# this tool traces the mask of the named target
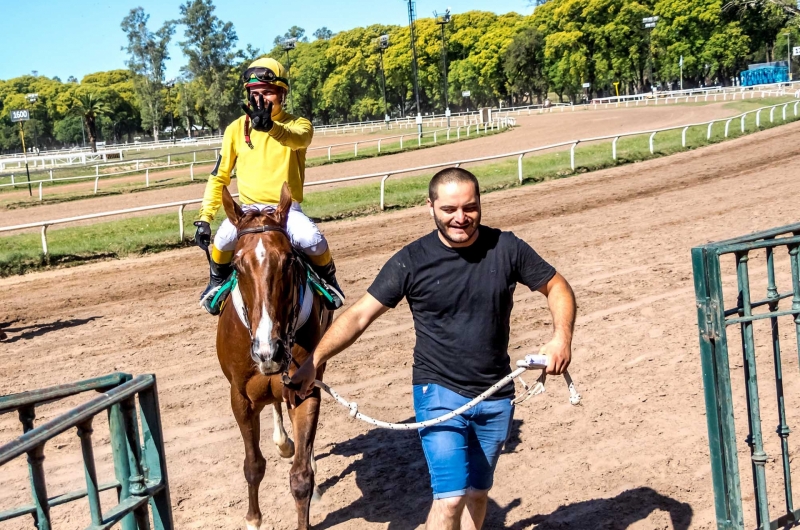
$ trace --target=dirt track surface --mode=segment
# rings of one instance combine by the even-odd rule
[[[484,223],[517,233],[557,267],[573,285],[580,306],[571,372],[585,400],[581,407],[571,407],[562,381],[550,377],[547,392],[518,407],[512,435],[498,466],[486,527],[524,529],[715,529],[690,254],[691,246],[797,221],[797,168],[800,146],[785,139],[800,133],[800,124],[792,124],[721,144],[644,163],[487,195],[483,200]],[[247,486],[242,473],[243,447],[228,404],[228,387],[214,352],[215,321],[196,305],[207,272],[204,256],[194,248],[146,257],[115,261],[0,280],[0,300],[7,339],[0,344],[0,395],[119,371],[157,374],[176,528],[243,528]],[[346,411],[325,397],[316,448],[323,499],[312,507],[312,521],[317,529],[419,528],[430,504],[429,478],[416,433],[385,432],[350,420]],[[410,383],[413,330],[408,306],[404,304],[380,318],[355,345],[331,362],[325,380],[371,415],[394,422],[413,415]],[[434,228],[425,208],[325,224],[350,302],[362,295],[383,263],[399,248]],[[288,487],[288,464],[276,455],[268,416],[264,417],[262,444],[268,463],[260,497],[267,528],[294,529],[294,506]],[[546,341],[552,331],[544,299],[518,288],[512,319],[511,355],[514,361]],[[83,486],[78,437],[69,432],[48,443],[45,463],[51,495]],[[25,459],[20,458],[3,468],[0,508],[29,502]],[[800,385],[793,339],[785,342],[786,400],[798,410]],[[88,509],[79,505],[52,510],[59,529],[84,528],[88,523]],[[111,476],[107,432],[100,418],[96,426],[96,454],[103,481]],[[747,447],[739,446],[749,527],[754,527]],[[0,416],[0,445],[20,432],[17,418]],[[764,420],[769,455],[776,456],[772,419]],[[744,406],[737,401],[738,431],[746,427]],[[773,487],[780,474],[773,459],[767,470]],[[0,529],[30,527],[27,519],[0,525]],[[43,407],[38,422],[54,417],[56,407]],[[773,489],[773,515],[777,517],[782,497]],[[773,393],[764,393],[762,408],[775,401]],[[788,419],[793,428],[800,423],[795,412]]]
[[[682,105],[570,111],[515,116],[519,127],[509,132],[424,150],[350,162],[345,162],[307,169],[306,182],[385,172],[405,168],[492,155],[570,140],[705,121],[737,114],[734,110],[718,103],[706,105]],[[163,203],[202,198],[204,183],[179,187],[33,207],[22,210],[0,210],[0,226],[6,226]],[[154,179],[176,178],[188,179],[188,168],[150,175]],[[80,185],[70,185],[74,191],[85,189],[89,194],[95,184],[91,181]],[[20,199],[28,196],[26,191],[16,192]],[[60,187],[55,193],[65,192],[67,187]],[[204,170],[209,171],[214,166],[207,166]],[[144,176],[135,177],[143,182]],[[204,168],[196,168],[197,174]]]

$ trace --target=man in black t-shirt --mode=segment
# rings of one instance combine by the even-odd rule
[[[538,353],[549,356],[548,374],[562,374],[571,361],[571,344],[576,308],[573,292],[566,280],[523,241],[510,233],[480,225],[481,212],[478,180],[466,170],[451,167],[436,174],[429,185],[429,207],[438,229],[404,247],[385,264],[366,294],[333,323],[309,360],[292,376],[292,382],[301,387],[296,396],[287,388],[284,396],[291,405],[311,392],[318,370],[329,359],[352,344],[376,318],[406,298],[414,320],[416,339],[412,376],[414,404],[417,422],[435,418],[462,406],[512,371],[507,351],[514,292],[517,282],[546,295],[554,323],[554,336]],[[511,428],[514,386],[510,384],[465,414],[419,431],[431,478],[434,500],[427,522],[427,529],[480,529],[483,523],[495,466]]]

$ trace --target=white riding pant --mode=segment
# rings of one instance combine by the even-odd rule
[[[325,238],[313,221],[304,214],[299,203],[293,202],[287,218],[287,230],[292,246],[309,256],[321,256],[328,250],[328,244]],[[238,239],[236,227],[226,218],[218,229],[214,239],[214,246],[220,251],[225,252],[234,251]],[[276,205],[252,204],[241,206],[245,212],[255,210],[266,211],[275,209]]]

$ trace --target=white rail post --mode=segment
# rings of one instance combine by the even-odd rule
[[[422,146],[421,145],[422,136],[420,133],[418,136],[418,147]]]
[[[182,242],[184,239],[184,210],[186,205],[184,204],[179,206],[178,212],[179,226],[179,240]]]
[[[167,165],[170,165],[171,161],[171,156],[169,153],[167,156]]]
[[[95,179],[94,190],[94,194],[96,195],[98,191],[99,179],[101,177],[97,176]]]
[[[193,162],[196,162],[196,152],[197,151],[193,152]]]
[[[573,143],[570,149],[570,159],[571,169],[573,172],[576,168],[575,161],[575,149],[579,142],[580,141],[575,141],[577,142]]]
[[[707,133],[707,140],[710,141],[712,132],[712,127],[714,123],[713,121],[708,124]]]
[[[41,229],[41,240],[42,244],[43,254],[45,257],[48,256],[47,232],[48,225],[43,225]]]
[[[330,162],[331,158],[331,152],[332,146],[328,146],[328,159]]]
[[[355,142],[354,145],[354,157],[357,157],[358,155],[358,142]]]
[[[760,114],[762,109],[758,109],[756,113],[756,126],[757,128],[760,127]]]
[[[53,181],[53,171],[51,168],[49,171],[50,180]],[[785,107],[784,109],[784,121],[785,119]]]
[[[194,181],[194,169],[193,171],[194,162],[190,163],[190,180],[193,181]]]
[[[136,162],[136,171],[140,170],[139,169],[139,163],[140,161],[138,159],[134,162]]]
[[[458,126],[457,131],[457,140],[460,140],[460,132],[461,126]],[[797,106],[795,106],[795,116],[797,113]]]
[[[434,131],[433,136],[434,142],[436,145],[437,141],[437,132],[439,131]]]
[[[774,121],[774,113],[775,107],[772,107],[770,110],[770,123],[773,123]]]
[[[654,154],[654,138],[656,134],[656,132],[654,132],[650,135],[649,142],[649,146],[651,154]]]
[[[149,168],[147,168],[146,171],[146,187],[149,187]]]
[[[796,117],[798,113],[798,105],[800,102],[795,102],[793,112],[794,110],[794,116]]]
[[[613,160],[617,160],[617,143],[619,139],[619,137],[615,137],[613,141],[612,142],[612,158]]]
[[[447,140],[449,143],[450,139],[450,133],[451,129],[449,127],[447,130]]]
[[[403,147],[403,135],[400,135],[400,148],[402,151]]]
[[[686,133],[689,128],[688,126],[684,128],[682,132],[682,147],[685,148],[686,146]]]
[[[783,121],[786,121],[786,113],[788,105],[788,103],[782,107],[782,117]]]
[[[383,177],[381,181],[380,192],[380,209],[381,211],[385,210],[385,183],[387,179],[392,175],[388,174]]]
[[[741,132],[744,133],[745,131],[745,120],[747,112],[741,116],[740,125]]]
[[[96,175],[99,175],[99,165],[95,165],[96,171]]]
[[[43,182],[41,181],[39,181],[39,200],[42,201],[43,197]]]
[[[379,139],[378,142],[378,152],[380,155],[381,149],[381,145],[382,139]]]
[[[470,133],[470,131],[471,125],[468,125],[466,130],[466,134],[467,138],[469,137]]]
[[[523,183],[523,158],[525,154],[526,153],[523,153],[519,156],[518,161],[518,177],[520,185],[524,184]]]
[[[725,122],[725,138],[729,137],[728,136],[728,128],[730,127],[731,123],[733,120],[733,118],[732,118]]]

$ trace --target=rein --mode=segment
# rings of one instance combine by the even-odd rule
[[[294,360],[292,355],[292,351],[295,341],[297,326],[302,308],[299,302],[300,298],[300,290],[304,288],[302,281],[294,291],[293,304],[293,317],[288,327],[286,339],[286,343],[284,347],[287,358],[284,369],[282,373],[282,381],[285,385],[290,382],[290,378],[288,374],[289,366]],[[297,252],[291,244],[291,239],[288,233],[283,227],[272,225],[263,225],[263,226],[247,228],[237,231],[237,240],[246,235],[261,234],[271,232],[278,232],[284,235],[289,241],[293,256],[297,258]],[[293,266],[297,267],[296,258]],[[307,297],[311,293],[306,293]]]

